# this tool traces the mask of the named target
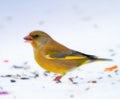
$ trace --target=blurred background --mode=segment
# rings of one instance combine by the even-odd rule
[[[119,7],[120,1],[118,0],[99,0],[101,1],[95,0],[42,0],[19,0],[21,1],[15,0],[0,0],[0,34],[1,32],[0,40],[0,44],[1,46],[0,51],[2,55],[0,57],[2,58],[9,57],[7,56],[17,59],[15,58],[20,58],[20,59],[27,56],[28,55],[33,54],[29,51],[32,50],[30,46],[29,45],[24,43],[23,37],[27,35],[30,32],[34,30],[41,30],[46,32],[54,38],[54,39],[71,48],[79,51],[83,51],[83,52],[96,54],[95,50],[101,52],[105,51],[105,50],[115,46],[120,47],[120,39],[119,41],[120,30],[119,25],[120,27],[120,5]]]
[[[27,43],[25,43],[23,38],[27,35],[32,31],[37,30],[41,30],[47,33],[52,36],[55,40],[67,46],[72,49],[83,52],[89,54],[93,54],[98,56],[107,58],[111,58],[115,60],[114,63],[118,65],[120,65],[119,59],[120,55],[120,19],[120,0],[0,0],[0,56],[0,62],[7,59],[8,60],[13,64],[20,64],[26,61],[29,61],[33,69],[34,68],[38,68],[38,66],[34,60],[33,55],[33,51],[31,45]],[[76,94],[77,91],[77,96],[74,98],[78,99],[79,95],[78,90],[80,89],[76,89],[72,87],[66,92],[64,92],[68,95],[71,91]],[[60,94],[55,97],[64,96],[63,88],[64,90],[64,84],[63,87],[58,90]],[[97,96],[96,94],[97,99],[100,95],[99,92],[104,92],[100,88],[99,86],[97,90]],[[120,91],[115,89],[115,93],[116,92],[113,96],[117,96],[119,92]],[[91,96],[90,92],[86,98],[82,97],[80,98],[87,99]],[[107,96],[103,93],[105,97],[101,99],[108,97],[112,99],[115,97]],[[111,95],[113,87],[112,89],[108,88],[109,89],[105,91],[111,90],[111,92],[107,95]],[[96,92],[96,91],[95,87],[92,91],[94,96],[94,92]],[[26,99],[26,97],[22,98],[14,98],[14,99]],[[57,87],[55,86],[52,90],[56,90]],[[29,93],[25,95],[28,97],[31,94]],[[51,91],[51,87],[47,92],[45,91],[46,93]],[[44,97],[47,95],[42,91],[40,91],[40,92],[44,93]],[[2,69],[4,65],[0,63]],[[14,91],[12,92],[16,92],[17,89],[13,89]],[[51,96],[52,98],[54,97],[53,92]],[[37,91],[42,89],[33,89]],[[46,84],[46,83],[50,81],[43,82],[45,81],[42,82]],[[18,92],[22,89],[18,88],[18,89]],[[35,85],[34,88],[37,88],[37,85]],[[72,98],[73,96],[72,95],[68,98]],[[4,67],[4,70],[6,70],[6,67]],[[92,68],[88,68],[92,70],[94,69]],[[69,99],[65,97],[64,97],[64,99]],[[29,98],[33,99],[31,96]],[[12,97],[8,99],[13,99]],[[102,64],[98,64],[96,65],[100,65]],[[24,92],[20,95],[24,94]],[[94,99],[93,96],[92,99]],[[25,86],[27,85],[26,83]],[[28,87],[30,86],[29,84]]]

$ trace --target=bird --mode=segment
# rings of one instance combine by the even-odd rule
[[[43,31],[37,30],[30,32],[26,37],[25,35],[24,40],[28,42],[32,45],[35,59],[38,64],[39,65],[44,69],[49,72],[53,72],[54,73],[59,74],[61,75],[57,77],[54,79],[60,81],[61,78],[67,73],[79,67],[84,65],[85,64],[98,61],[111,61],[111,59],[101,58],[96,57],[98,56],[86,54],[69,48],[53,39],[52,37]]]

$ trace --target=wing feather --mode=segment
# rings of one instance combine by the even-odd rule
[[[47,54],[46,57],[47,59],[51,59],[64,60],[68,60],[81,59],[87,59],[85,58],[94,59],[98,57],[92,55],[88,55],[77,51],[71,50],[69,51],[64,52],[66,51],[62,52],[61,52],[53,54],[54,53],[50,54]]]

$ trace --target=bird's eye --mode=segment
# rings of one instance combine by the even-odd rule
[[[36,35],[31,36],[34,38],[38,38],[40,36],[36,34]]]

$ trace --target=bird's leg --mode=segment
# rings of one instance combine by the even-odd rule
[[[62,82],[61,81],[62,76],[60,75],[61,76],[56,76],[54,80],[55,81],[58,83]]]

